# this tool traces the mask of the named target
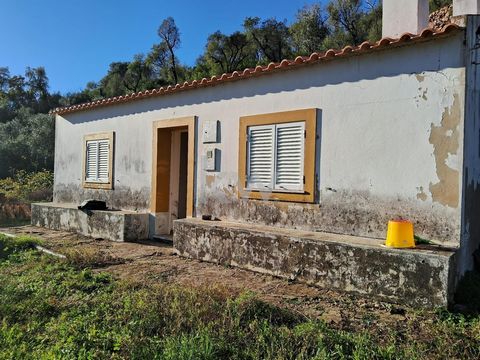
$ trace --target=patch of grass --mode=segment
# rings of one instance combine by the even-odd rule
[[[33,249],[35,245],[40,245],[41,240],[34,238],[25,236],[15,237],[10,237],[0,233],[0,259],[9,257],[9,255],[20,252],[30,249]]]
[[[333,329],[323,321],[309,320],[303,316],[261,301],[252,292],[234,296],[228,289],[215,287],[193,288],[164,284],[151,285],[116,280],[106,273],[96,273],[89,269],[80,270],[76,264],[38,253],[32,249],[26,239],[7,247],[17,249],[0,260],[0,359],[50,359],[54,358],[105,359],[327,359],[400,359],[431,358],[479,358],[480,327],[478,319],[452,318],[438,316],[434,323],[420,322],[403,334],[393,328],[388,336],[363,333],[354,333]],[[427,339],[419,336],[426,328],[431,337]],[[5,244],[11,239],[2,239]]]
[[[430,240],[422,238],[422,237],[415,235],[414,236],[415,244],[419,245],[422,244],[429,245],[427,244],[432,244],[432,242]]]

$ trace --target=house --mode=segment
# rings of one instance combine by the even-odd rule
[[[465,272],[474,268],[473,252],[480,246],[480,109],[479,37],[479,0],[454,1],[454,22],[440,30],[424,29],[428,23],[428,0],[411,0],[407,4],[393,0],[384,0],[383,38],[374,44],[367,43],[271,64],[158,89],[56,109],[54,203],[32,205],[33,225],[79,232],[90,236],[125,241],[172,234],[174,245],[180,255],[245,268],[323,286],[420,306],[447,305],[452,299],[456,285]],[[389,219],[411,219],[418,236],[434,244],[404,251],[382,247]],[[105,200],[114,211],[81,212],[76,205],[89,198]]]

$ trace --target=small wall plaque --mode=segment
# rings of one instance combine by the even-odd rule
[[[205,121],[203,128],[203,143],[216,143],[218,138],[217,129],[218,131],[219,122],[216,120]]]
[[[204,170],[209,171],[216,171],[217,167],[217,165],[218,149],[213,148],[211,149],[207,149],[206,152]]]

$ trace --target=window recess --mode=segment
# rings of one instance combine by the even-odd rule
[[[239,161],[238,165],[239,183],[238,196],[243,198],[300,202],[315,202],[315,170],[317,109],[305,109],[290,111],[241,117],[239,127]]]
[[[113,156],[114,136],[113,132],[103,133],[87,135],[84,137],[83,174],[83,187],[87,188],[112,189]]]

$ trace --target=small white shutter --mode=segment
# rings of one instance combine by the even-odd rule
[[[109,180],[109,141],[107,140],[99,140],[98,143],[98,181],[101,182],[108,182]]]
[[[273,182],[274,160],[274,147],[275,125],[268,125],[266,126],[252,126],[248,127],[248,133],[247,184],[247,188],[263,190],[268,189],[272,189]]]
[[[97,165],[98,149],[98,145],[97,141],[87,141],[86,144],[86,180],[89,181],[96,181],[97,175]]]
[[[109,179],[109,163],[110,159],[109,144],[109,139],[103,139],[101,140],[90,140],[86,142],[86,159],[85,180],[89,182],[97,182],[108,183]]]
[[[276,125],[276,151],[275,174],[275,184],[274,188],[277,190],[282,190],[299,191],[304,189],[304,156],[305,122],[295,122]]]

